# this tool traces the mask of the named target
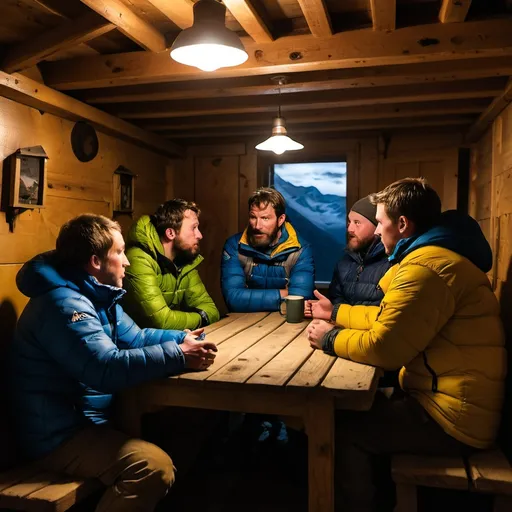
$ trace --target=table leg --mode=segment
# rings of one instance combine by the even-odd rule
[[[146,413],[151,411],[151,407],[144,398],[138,391],[137,389],[131,389],[127,391],[120,393],[117,399],[118,401],[116,411],[116,422],[121,430],[132,437],[141,438],[142,431],[142,416]]]
[[[334,401],[329,397],[312,400],[308,403],[304,419],[308,438],[308,461],[309,483],[309,512],[334,512]]]

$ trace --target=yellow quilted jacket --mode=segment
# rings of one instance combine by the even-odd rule
[[[400,369],[400,386],[415,398],[449,435],[468,445],[478,448],[487,448],[494,442],[500,422],[506,372],[506,358],[503,329],[499,315],[499,306],[485,274],[466,258],[446,248],[435,246],[425,246],[412,251],[386,273],[379,283],[385,294],[380,307],[341,305],[337,312],[336,323],[343,328],[335,338],[334,350],[340,357],[390,370]]]

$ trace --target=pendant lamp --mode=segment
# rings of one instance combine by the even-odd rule
[[[284,118],[281,114],[280,100],[278,106],[278,116],[273,119],[273,123],[271,135],[268,139],[263,142],[256,145],[256,150],[273,151],[275,154],[280,155],[287,151],[300,150],[304,148],[304,146],[287,136],[287,131]],[[286,84],[287,80],[283,75],[278,77],[274,77],[272,80],[278,84],[279,98],[280,99],[281,90],[280,86]]]
[[[216,0],[200,0],[193,5],[193,13],[194,21],[192,27],[185,29],[177,36],[171,48],[170,55],[175,61],[187,65],[194,66],[204,71],[214,71],[222,67],[228,67],[240,65],[248,59],[248,55],[236,33],[228,29],[225,24],[226,7]]]

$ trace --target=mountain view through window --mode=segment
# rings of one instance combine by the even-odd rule
[[[330,282],[335,264],[341,256],[346,242],[346,162],[325,162],[321,163],[302,163],[274,164],[274,187],[284,196],[287,206],[286,212],[288,219],[298,232],[300,236],[312,245],[316,271],[316,282]]]

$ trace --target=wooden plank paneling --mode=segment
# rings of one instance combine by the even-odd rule
[[[4,213],[0,214],[0,263],[22,263],[36,254],[53,248],[60,226],[69,218],[84,212],[91,212],[110,216],[112,212],[112,174],[119,165],[124,165],[140,177],[136,180],[135,217],[145,213],[153,213],[154,209],[165,197],[165,167],[168,161],[165,157],[140,149],[112,137],[99,133],[99,155],[89,163],[79,162],[73,154],[70,143],[71,123],[51,115],[43,115],[35,110],[5,99],[0,99],[0,161],[21,147],[42,145],[48,155],[48,203],[44,209],[26,211],[17,218],[14,233],[9,233]],[[134,220],[129,218],[123,227],[127,227]]]
[[[205,258],[207,265],[200,265],[199,270],[206,287],[221,312],[227,311],[225,305],[220,287],[220,270],[222,249],[226,239],[238,231],[238,209],[239,159],[236,155],[231,157],[195,157],[195,199],[202,211],[199,228],[207,234],[201,242],[201,253]]]
[[[65,21],[53,29],[29,40],[10,47],[3,58],[1,64],[1,69],[8,73],[19,72],[32,66],[58,52],[91,40],[115,29],[114,25],[95,13],[91,13],[76,20]]]
[[[370,6],[372,19],[373,29],[379,31],[387,31],[387,32],[395,30],[396,24],[396,0],[370,0]]]
[[[467,142],[475,142],[492,124],[492,123],[497,117],[512,101],[512,80],[511,78],[503,91],[494,99],[490,106],[486,109],[469,129],[466,136]]]
[[[151,25],[140,18],[127,6],[119,0],[81,0],[83,3],[116,26],[118,30],[138,44],[143,48],[155,52],[160,52],[166,49],[166,41],[164,35],[162,34]]]
[[[312,36],[284,37],[265,45],[243,41],[250,58],[247,62],[234,68],[222,68],[215,72],[217,77],[248,76],[355,67],[364,67],[464,59],[476,57],[502,57],[512,55],[512,35],[509,20],[494,20],[481,22],[468,22],[461,24],[436,24],[408,27],[389,33],[368,29],[342,32],[328,38],[316,38]],[[45,64],[44,70],[45,84],[58,89],[72,89],[176,81],[206,78],[204,72],[176,63],[164,52],[157,54],[146,52],[130,52],[130,53],[75,59],[71,61]],[[427,44],[423,42],[437,40],[438,44]],[[423,39],[418,40],[418,32]]]
[[[439,13],[439,20],[443,23],[463,22],[465,19],[471,5],[471,0],[442,0],[441,7]]]
[[[172,0],[172,3],[168,0],[146,0],[150,3],[164,14],[179,27],[183,29],[190,27],[193,23],[193,4],[192,0]]]
[[[386,66],[303,72],[294,73],[288,77],[288,82],[279,88],[283,95],[288,93],[318,91],[396,85],[408,85],[417,83],[454,81],[458,80],[512,75],[512,59],[500,57],[485,59],[465,59],[457,61]],[[79,91],[79,98],[91,104],[146,101],[177,100],[195,98],[217,98],[237,96],[264,95],[275,95],[279,92],[273,82],[266,76],[252,76],[188,81],[90,89]]]
[[[250,0],[224,0],[223,3],[240,24],[247,34],[257,43],[268,43],[273,41],[274,39],[269,29],[252,5]]]
[[[297,0],[301,8],[310,30],[313,35],[317,37],[328,37],[332,35],[331,20],[324,0]]]
[[[148,133],[143,130],[72,98],[21,75],[12,76],[0,71],[0,95],[27,106],[73,121],[84,120],[88,121],[100,131],[157,151],[168,156],[176,156],[182,154],[183,150],[171,142],[160,139],[157,135]]]

